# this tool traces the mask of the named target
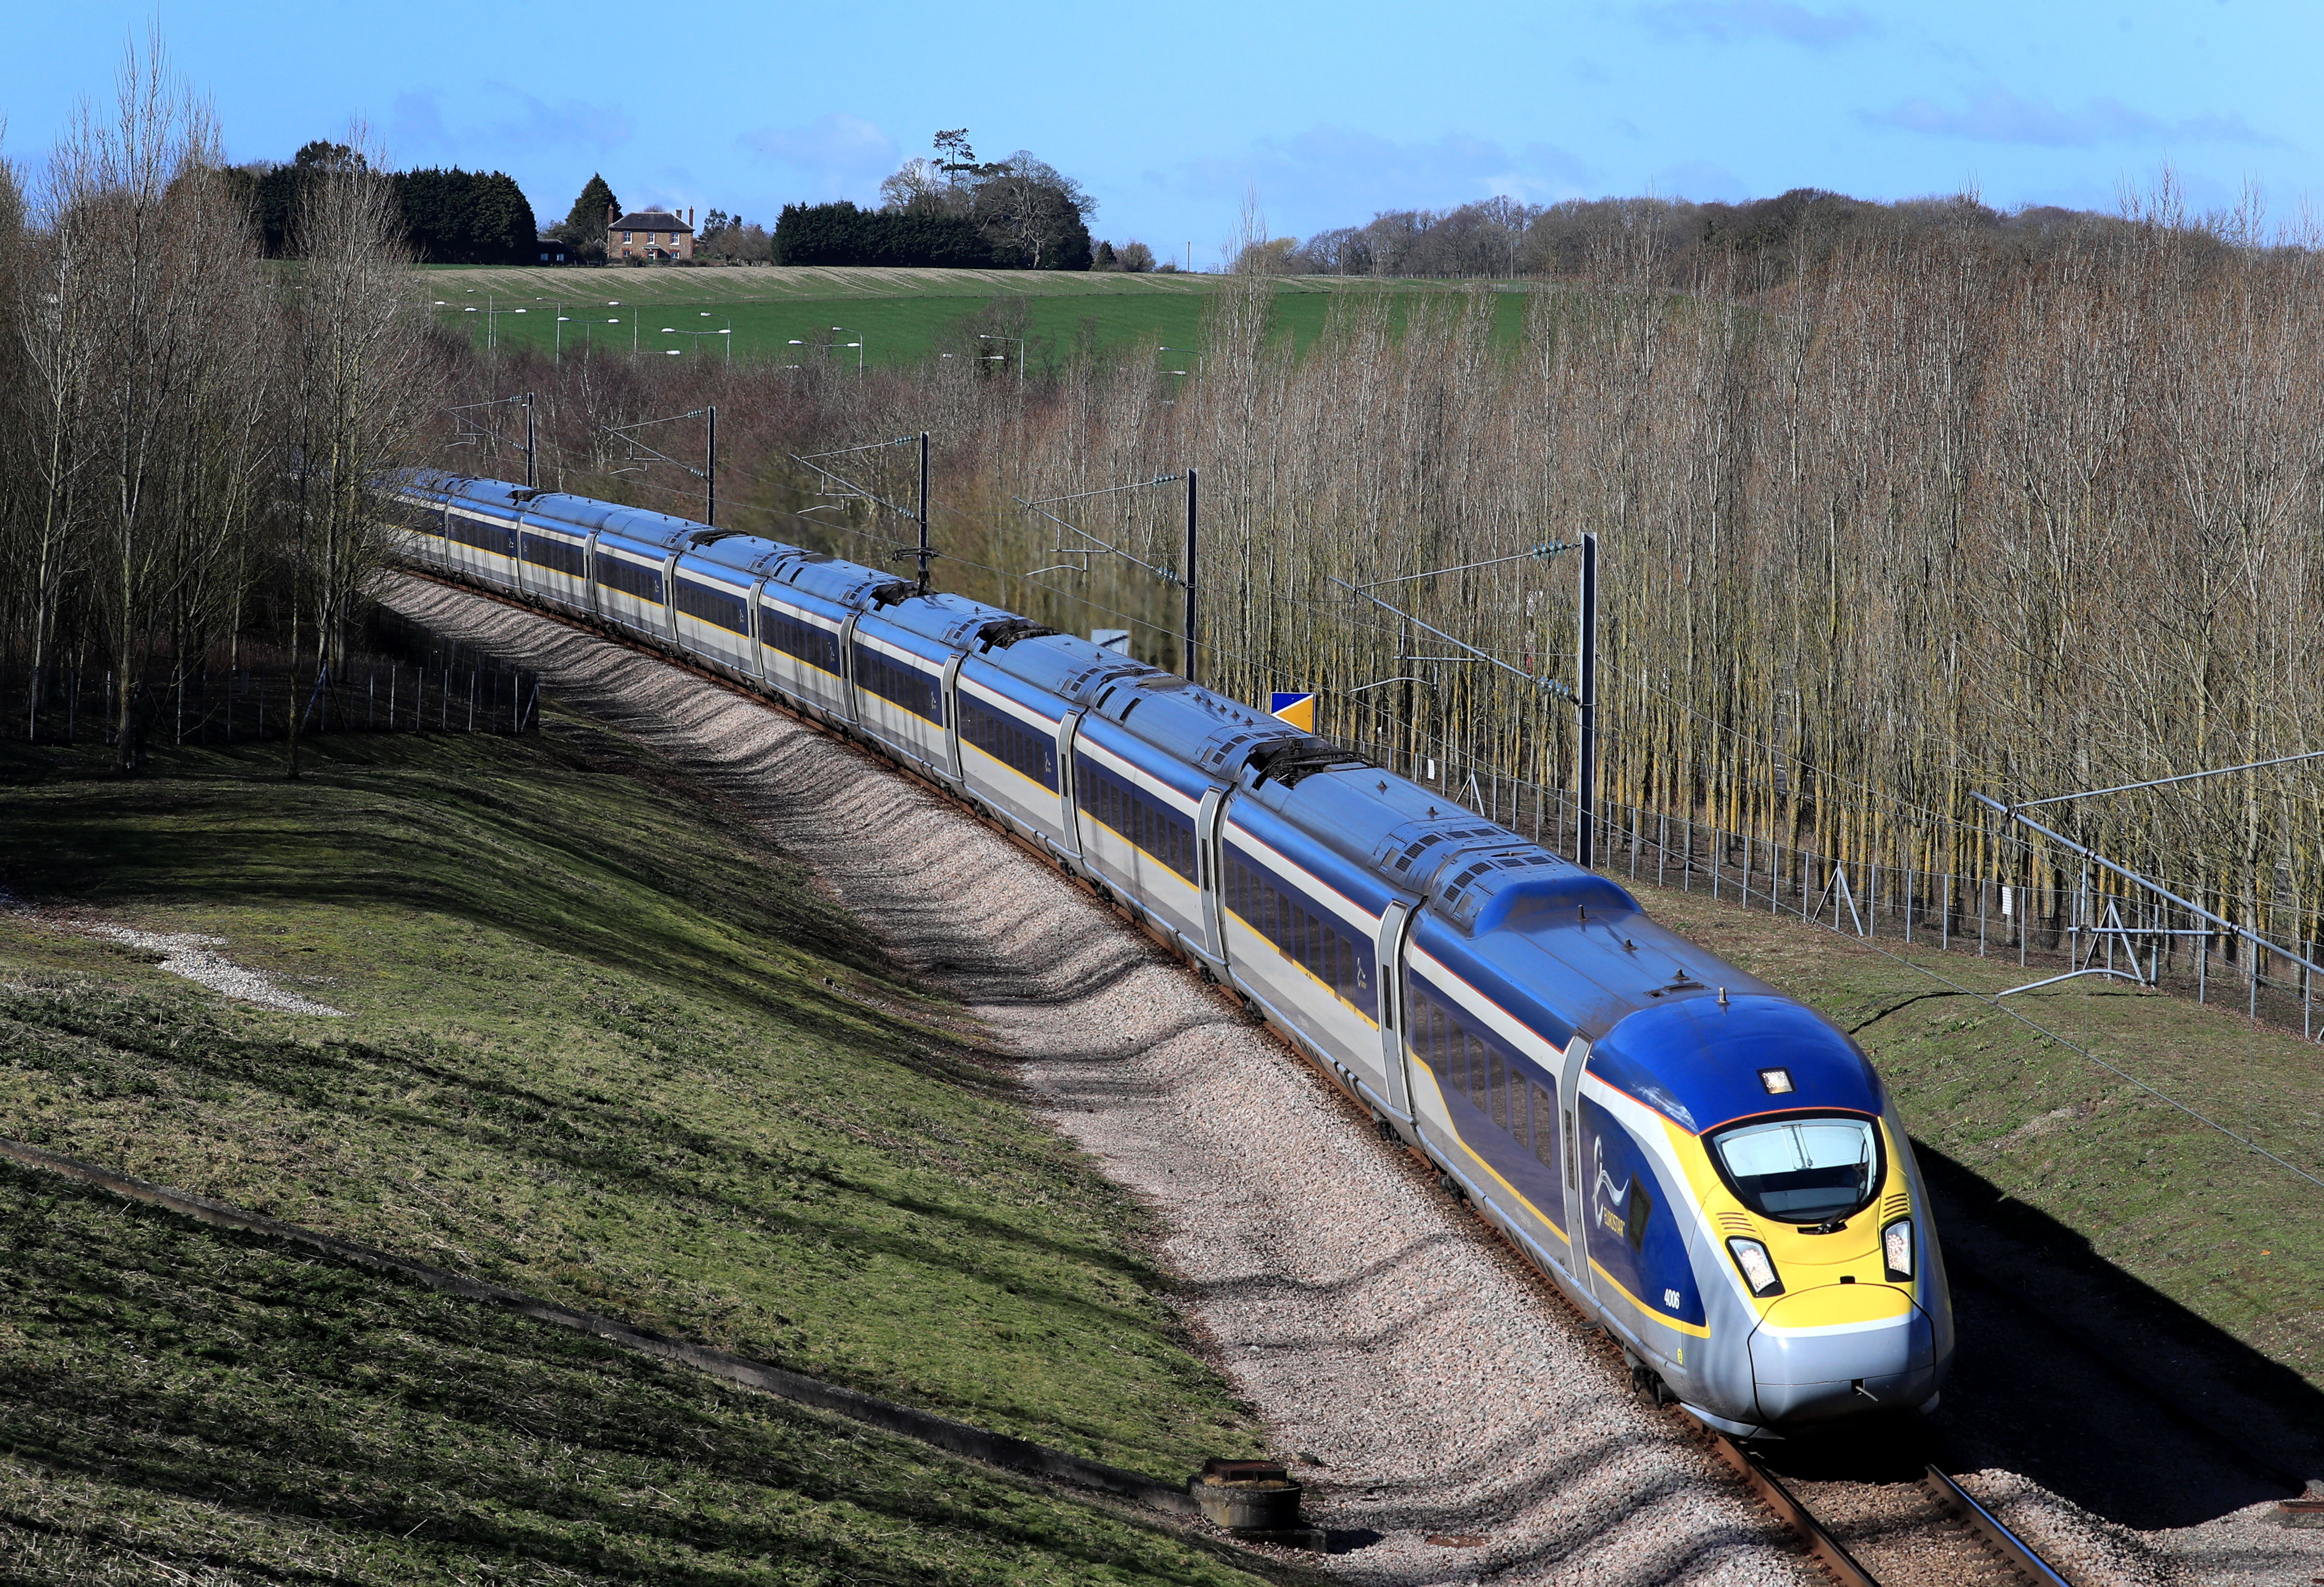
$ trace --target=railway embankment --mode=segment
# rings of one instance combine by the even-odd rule
[[[635,742],[565,715],[536,741],[343,735],[309,746],[307,779],[285,784],[279,746],[163,752],[133,782],[54,750],[1,752],[0,1135],[551,1301],[751,1357],[1120,1466],[1179,1479],[1208,1455],[1257,1451],[1258,1424],[1195,1346],[1147,1248],[1140,1209],[1028,1112],[1010,1066],[960,1003],[911,974],[743,811]],[[1235,1582],[1255,1565],[1169,1521],[1020,1479],[513,1314],[281,1242],[215,1228],[13,1165],[0,1169],[0,1574],[60,1581],[982,1581]],[[189,938],[325,1015],[233,1000],[166,968],[153,942]]]
[[[512,1282],[1135,1468],[1263,1446],[1293,1464],[1343,1550],[1313,1566],[1357,1582],[1812,1582],[1796,1545],[1674,1418],[1626,1394],[1618,1360],[1409,1159],[1370,1138],[1337,1094],[1135,931],[931,790],[729,688],[531,613],[417,581],[393,598],[442,628],[540,664],[566,709],[537,751],[427,744],[405,775],[340,764],[316,780],[334,803],[315,833],[158,780],[138,820],[120,822],[115,785],[51,786],[51,875],[18,891],[84,900],[81,920],[223,936],[238,961],[349,1014],[327,1038],[217,1005],[77,929],[71,909],[0,927],[11,991],[64,984],[108,1010],[67,1033],[88,1064],[1,1072],[0,1130],[179,1184]],[[7,1495],[88,1565],[219,1516],[253,1560],[344,1561],[424,1516],[408,1481],[323,1515],[282,1498],[384,1452],[433,1477],[447,1555],[484,1536],[470,1490],[518,1508],[524,1546],[567,1548],[567,1509],[604,1508],[614,1577],[667,1573],[675,1548],[747,1537],[788,1569],[887,1550],[918,1580],[1133,1574],[1201,1581],[1228,1568],[1130,1520],[926,1459],[844,1438],[838,1486],[811,1479],[825,1429],[710,1469],[667,1449],[669,1430],[785,1418],[659,1378],[625,1421],[631,1369],[516,1370],[432,1353],[456,1339],[515,1361],[534,1345],[392,1308],[342,1274],[329,1299],[284,1301],[312,1269],[226,1296],[272,1254],[156,1246],[142,1219],[23,1186],[27,1223],[63,1232],[21,1262],[46,1354],[8,1397]],[[1978,1234],[1957,1293],[1972,1350],[1928,1423],[1775,1459],[1848,1546],[1892,1563],[1884,1582],[1946,1579],[1904,1490],[1927,1453],[2083,1584],[2304,1582],[2324,1573],[2319,1535],[2273,1525],[2277,1477],[2125,1370],[2094,1331],[2170,1324],[2209,1393],[2264,1391],[2225,1342],[2287,1370],[2209,1301],[2144,1279],[2037,1176],[2020,1194],[1996,1160],[2107,1111],[1961,1013],[1900,998],[1819,933],[1676,895],[1649,900],[1664,918],[1863,1028],[1935,1155],[1948,1215]],[[403,1422],[232,1488],[213,1477],[238,1429],[353,1424],[380,1405],[470,1407],[449,1421]],[[207,1459],[161,1460],[183,1396],[157,1409],[149,1384],[208,1386],[244,1412],[197,1428]],[[505,1472],[546,1425],[580,1439],[593,1488],[518,1482]],[[776,1158],[836,1194],[809,1240],[767,1214]],[[422,1341],[334,1400],[275,1404],[252,1381],[340,1384],[377,1339]],[[370,1320],[328,1344],[278,1349],[283,1318],[334,1310]],[[579,1142],[558,1109],[505,1112],[544,1074],[569,1085]],[[217,1029],[270,1036],[272,1068],[217,1058]],[[975,1273],[999,1262],[1032,1310],[997,1318]],[[735,1534],[704,1511],[740,1472],[755,1526]],[[418,1121],[429,1148],[379,1172],[380,1142]],[[521,1173],[445,1143],[528,1141]],[[2022,1121],[1994,1114],[1987,1093],[2015,1084],[2040,1103]],[[585,781],[621,807],[584,824],[566,807]],[[383,910],[428,918],[409,943],[376,940]],[[167,1370],[117,1368],[100,1346],[124,1337]],[[115,1269],[150,1306],[88,1304]],[[351,1061],[361,1106],[317,1111]],[[139,870],[164,883],[107,897],[98,881]],[[2113,1137],[2074,1132],[2084,1176]]]
[[[1705,1525],[1730,1490],[1669,1450],[1666,1425],[1622,1398],[1619,1366],[1407,1158],[1380,1147],[1330,1089],[1114,917],[932,791],[880,770],[878,761],[713,683],[549,620],[439,586],[413,586],[400,600],[549,667],[557,687],[761,811],[786,842],[809,843],[836,892],[1023,1053],[1064,1128],[1159,1216],[1164,1249],[1222,1362],[1304,1471],[1317,1519],[1380,1542],[1326,1564],[1360,1580],[1620,1580],[1767,1571],[1778,1562]],[[2078,1582],[2306,1580],[2318,1571],[2310,1537],[2274,1525],[2281,1481],[2172,1414],[2085,1339],[2056,1330],[2057,1307],[1970,1280],[1976,1324],[1987,1342],[1932,1424],[1889,1431],[1888,1445],[1795,1452],[1791,1470],[1849,1515],[1853,1536],[1894,1536],[1923,1505],[1885,1501],[1936,1459],[2073,1569]],[[1691,929],[1758,931],[1757,918],[1713,909]],[[1631,1462],[1641,1450],[1690,1475],[1674,1484]],[[1839,1006],[1812,977],[1794,977],[1808,994]],[[1972,1171],[1964,1199],[1990,1191]]]

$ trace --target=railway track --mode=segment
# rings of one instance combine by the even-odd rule
[[[1786,1483],[1725,1435],[1705,1427],[1703,1434],[1721,1460],[1732,1468],[1773,1512],[1802,1538],[1815,1559],[1843,1587],[2075,1587],[2071,1582],[1949,1476],[1931,1463],[1918,1481],[1886,1483],[1827,1481]],[[1802,1494],[1813,1498],[1818,1509],[1811,1511]]]

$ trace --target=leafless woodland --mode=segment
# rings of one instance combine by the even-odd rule
[[[408,457],[415,421],[433,409],[424,316],[410,291],[386,183],[359,161],[316,170],[294,220],[300,261],[293,267],[263,264],[247,206],[226,180],[215,124],[149,52],[125,63],[112,103],[86,113],[40,168],[0,170],[0,650],[10,664],[12,737],[43,737],[68,675],[85,714],[103,716],[124,770],[138,764],[157,700],[192,672],[230,663],[252,629],[264,629],[314,667],[344,646],[356,595],[386,551],[361,490],[365,478]]]
[[[602,428],[721,401],[724,521],[876,561],[910,540],[910,447],[828,459],[858,496],[788,458],[928,429],[936,444],[933,531],[943,583],[1065,627],[1130,626],[1141,655],[1176,667],[1176,590],[1150,572],[1182,561],[1182,484],[1086,498],[1049,509],[1136,559],[1060,551],[1092,545],[1016,504],[1200,469],[1202,675],[1232,695],[1316,689],[1324,730],[1453,789],[1571,780],[1575,713],[1553,687],[1573,682],[1573,568],[1563,555],[1413,581],[1382,592],[1415,616],[1495,654],[1511,671],[1480,664],[1339,588],[1602,536],[1605,795],[1827,858],[2034,886],[2059,910],[2073,879],[2043,850],[2002,842],[1969,795],[2023,798],[2236,764],[2324,745],[2317,696],[2324,411],[2308,372],[2324,364],[2316,252],[2263,238],[2256,214],[2193,224],[2164,195],[2138,217],[2022,248],[1974,229],[1858,239],[1766,283],[1729,264],[1672,290],[1652,216],[1600,235],[1585,278],[1534,290],[1520,345],[1496,342],[1487,292],[1450,291],[1418,306],[1354,293],[1305,355],[1272,332],[1263,278],[1222,291],[1188,377],[1158,374],[1151,358],[1078,360],[1046,383],[958,359],[910,373],[738,371],[712,390],[622,361],[471,374],[472,396],[518,382],[542,387],[542,482],[699,514],[699,480],[632,457]],[[2324,877],[2317,779],[2299,766],[2064,807],[2069,833],[2292,944],[2313,942]],[[521,460],[468,450],[447,461],[510,473]]]

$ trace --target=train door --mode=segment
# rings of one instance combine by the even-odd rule
[[[1222,881],[1224,872],[1220,845],[1220,834],[1227,792],[1213,787],[1205,792],[1198,814],[1196,826],[1198,875],[1206,938],[1205,952],[1222,965],[1227,958]]]
[[[1408,1072],[1409,1047],[1404,1037],[1406,1014],[1402,970],[1403,950],[1410,925],[1409,907],[1400,901],[1390,901],[1384,910],[1376,938],[1376,985],[1379,1037],[1382,1046],[1382,1068],[1388,1092],[1388,1102],[1404,1121],[1410,1122],[1413,1111]]]
[[[675,571],[680,554],[678,549],[673,549],[667,555],[662,568],[663,612],[661,617],[661,636],[676,646],[683,644],[677,623],[677,609],[675,602],[676,581]]]
[[[586,538],[584,549],[584,575],[587,608],[593,615],[603,616],[603,604],[598,592],[597,566],[599,532],[593,530]]]
[[[1594,1297],[1596,1287],[1590,1276],[1589,1246],[1593,1231],[1590,1228],[1589,1209],[1592,1186],[1586,1177],[1590,1169],[1582,1149],[1582,1130],[1579,1090],[1590,1051],[1590,1041],[1577,1031],[1566,1047],[1562,1066],[1558,1101],[1562,1115],[1562,1141],[1563,1163],[1564,1225],[1571,1241],[1571,1285],[1581,1294]]]
[[[764,623],[761,598],[768,578],[762,575],[754,581],[750,588],[746,611],[748,626],[747,640],[751,660],[747,670],[761,683],[771,686],[776,680],[770,677],[761,630]]]
[[[1065,835],[1064,844],[1050,844],[1061,858],[1078,861],[1081,855],[1074,751],[1080,724],[1084,713],[1081,708],[1067,712],[1059,723],[1056,734],[1056,746],[1061,824]]]
[[[841,676],[842,713],[845,721],[852,724],[861,723],[862,712],[854,675],[854,638],[860,613],[851,612],[842,623],[839,635]]]
[[[942,728],[945,743],[945,764],[950,780],[956,788],[965,784],[964,767],[960,741],[961,716],[957,679],[964,657],[955,653],[945,663],[941,678],[941,695],[946,719]]]
[[[521,594],[530,593],[527,587],[527,577],[523,571],[526,565],[524,540],[526,526],[523,512],[520,510],[516,515],[514,523],[515,556],[512,571],[512,581],[516,591]]]

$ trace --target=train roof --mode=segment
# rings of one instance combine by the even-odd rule
[[[1271,775],[1263,752],[1240,774],[1245,789],[1314,842],[1432,906],[1420,917],[1416,943],[1443,959],[1449,955],[1479,982],[1478,990],[1560,1042],[1578,1032],[1592,1038],[1591,1070],[1693,1130],[1772,1108],[1757,1068],[1778,1062],[1792,1071],[1796,1090],[1781,1104],[1878,1111],[1877,1078],[1853,1043],[1821,1015],[1654,921],[1619,883],[1549,853],[1515,831],[1470,811],[1428,788],[1343,755],[1314,765],[1291,761],[1291,775]]]
[[[1880,1081],[1854,1041],[1812,1009],[1780,995],[1746,995],[1721,1001],[1713,997],[1696,997],[1637,1011],[1591,1047],[1590,1071],[1697,1133],[1758,1115],[1809,1109],[1842,1109],[1876,1115],[1883,1112]],[[1762,1071],[1782,1068],[1787,1091],[1772,1093]]]

